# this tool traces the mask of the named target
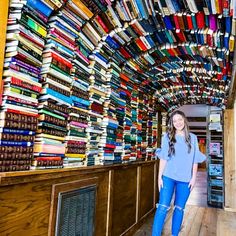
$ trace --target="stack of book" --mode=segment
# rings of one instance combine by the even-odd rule
[[[131,151],[132,153],[131,146],[131,129],[132,125],[131,114],[131,96],[132,86],[131,82],[132,74],[129,74],[129,72],[131,72],[126,69],[125,71],[124,68],[120,74],[121,88],[119,89],[120,91],[120,97],[125,100],[125,109],[124,107],[125,114],[123,126],[124,126],[124,134],[123,138],[124,142],[124,148],[122,157],[122,161],[125,162],[132,160],[136,160],[133,158],[131,158]]]
[[[151,134],[152,138],[152,143],[151,145],[153,149],[153,151],[157,148],[157,144],[158,136],[160,135],[162,135],[158,133],[158,124],[157,113],[157,109],[154,109],[154,112],[152,114],[152,136]],[[154,158],[154,152],[153,152],[152,158],[153,156]],[[155,102],[154,105],[156,102],[155,100]]]
[[[134,83],[133,88],[131,94],[131,118],[132,124],[130,132],[131,138],[131,158],[132,160],[136,160],[137,158],[137,132],[138,124],[137,126],[138,114],[138,88]]]
[[[43,89],[39,99],[40,103],[39,108],[40,120],[36,138],[36,142],[34,147],[35,157],[35,162],[33,163],[36,169],[43,168],[54,168],[63,167],[63,160],[65,156],[67,136],[68,136],[67,131],[68,118],[72,102],[71,97],[71,86],[72,80],[71,76],[72,70],[72,59],[74,58],[75,44],[75,40],[78,36],[77,32],[74,28],[75,24],[73,16],[68,13],[69,11],[67,7],[65,7],[63,13],[62,12],[50,17],[48,24],[48,31],[46,44],[43,53],[43,63],[41,71],[41,81]]]
[[[141,148],[142,159],[146,159],[147,157],[148,151],[147,153],[148,141],[148,121],[149,117],[148,104],[148,95],[144,94],[146,95],[142,96],[142,100],[143,104],[139,107],[143,110],[141,112],[142,116],[142,120],[141,122],[142,126],[141,135],[142,139]]]
[[[137,125],[138,123],[137,141],[137,157],[140,161],[140,159],[145,159],[146,157],[147,138],[146,136],[147,124],[147,108],[145,104],[145,96],[139,89],[138,102],[138,118]]]
[[[7,40],[6,45],[3,78],[4,85],[3,92],[3,101],[1,111],[1,127],[2,131],[1,138],[1,150],[3,161],[1,165],[1,171],[6,171],[29,170],[33,155],[33,147],[35,139],[35,131],[37,130],[38,116],[38,96],[42,89],[39,82],[40,76],[40,71],[42,64],[42,55],[45,44],[45,39],[47,32],[47,21],[55,6],[52,4],[47,4],[43,1],[24,0],[20,1],[10,0],[10,9],[7,30]]]
[[[122,144],[123,142],[123,131],[122,128],[124,127],[119,124],[119,120],[117,116],[118,112],[117,106],[119,105],[117,101],[119,97],[117,91],[119,87],[119,75],[120,69],[114,62],[110,62],[110,67],[108,71],[107,82],[106,86],[107,90],[106,100],[104,110],[104,119],[103,124],[104,128],[103,137],[104,143],[101,145],[104,155],[101,159],[104,164],[108,164],[117,163],[121,162],[121,156],[123,148]]]
[[[86,156],[86,148],[88,139],[86,129],[88,126],[88,112],[90,104],[88,91],[89,85],[89,76],[92,71],[88,68],[90,64],[88,57],[94,47],[93,46],[91,50],[88,46],[85,46],[85,42],[90,43],[88,39],[81,32],[81,30],[85,24],[88,19],[93,15],[87,7],[80,1],[72,1],[67,3],[65,8],[63,10],[66,16],[67,21],[72,27],[75,31],[75,38],[74,57],[72,60],[72,73],[71,73],[73,81],[71,85],[71,95],[72,107],[69,116],[68,128],[69,132],[66,138],[66,152],[64,162],[64,166],[80,166],[85,164]]]
[[[86,131],[87,131],[89,141],[87,147],[87,165],[97,165],[102,164],[100,160],[100,155],[99,155],[101,151],[99,147],[99,145],[102,133],[103,133],[102,122],[103,116],[95,113],[90,112],[89,117],[88,127]]]
[[[148,106],[147,129],[147,146],[146,153],[147,151],[147,156],[146,158],[150,160],[151,159],[152,159],[155,146],[155,143],[153,135],[153,130],[154,126],[153,119],[156,113],[154,111],[154,106],[153,108],[154,102],[154,100],[152,96],[148,96],[148,102],[147,100]]]
[[[94,121],[94,127],[89,127],[89,131],[91,139],[91,143],[90,144],[88,153],[90,158],[90,163],[102,164],[101,163],[100,158],[103,152],[103,147],[105,144],[105,137],[102,136],[103,130],[102,126],[104,126],[103,122],[101,122],[103,117],[104,111],[104,107],[106,98],[107,90],[106,86],[107,76],[107,70],[109,66],[109,58],[104,50],[100,47],[93,51],[93,52],[89,57],[91,61],[90,67],[92,72],[89,78],[90,82],[89,93],[90,98],[89,99],[91,103],[90,109],[91,119],[91,126]],[[96,116],[97,122],[94,119]]]

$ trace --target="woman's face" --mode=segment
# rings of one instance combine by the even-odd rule
[[[182,131],[184,129],[185,125],[184,119],[181,115],[177,114],[176,113],[173,117],[173,125],[177,132],[178,131]]]

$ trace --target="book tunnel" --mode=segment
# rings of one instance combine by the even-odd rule
[[[191,131],[197,135],[200,149],[207,155],[207,161],[201,167],[206,173],[206,205],[226,211],[236,212],[235,187],[235,135],[234,118],[236,62],[236,1],[231,0],[51,0],[5,0],[0,2],[0,133],[0,235],[7,235],[55,235],[132,235],[154,211],[159,197],[157,182],[159,160],[155,156],[156,149],[160,147],[162,135],[166,132],[169,115],[177,109],[187,109],[191,104],[196,110],[191,113],[190,107],[187,113]],[[206,111],[203,116],[200,112],[203,106]]]

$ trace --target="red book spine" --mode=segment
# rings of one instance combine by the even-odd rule
[[[217,74],[217,80],[222,80],[223,74]]]
[[[143,36],[143,34],[141,30],[139,29],[137,25],[136,26],[134,22],[133,24],[131,24],[132,27],[139,36]]]
[[[102,19],[98,14],[95,18],[100,25],[106,33],[109,33],[109,29],[108,28],[105,24]]]
[[[197,12],[196,15],[196,20],[198,28],[200,28],[201,29],[205,27],[205,23],[204,14],[201,10],[201,12]]]
[[[20,86],[24,88],[26,88],[40,93],[42,89],[41,87],[34,85],[31,84],[23,81],[17,78],[13,77],[11,79],[11,83],[15,85]]]
[[[51,57],[57,61],[63,64],[69,68],[72,68],[72,64],[69,62],[63,59],[63,58],[56,54],[52,52],[51,53]]]
[[[67,44],[68,44],[68,46],[73,48],[75,46],[75,42],[73,41],[67,36],[59,31],[55,28],[51,28],[49,33],[57,37],[61,40]]]
[[[16,113],[16,114],[20,114],[33,117],[39,117],[39,115],[37,114],[33,114],[25,112],[19,110],[9,109],[10,108],[6,109],[7,112]]]
[[[23,32],[19,32],[19,36],[20,35],[25,38],[29,40],[29,41],[33,41],[32,42],[40,47],[44,47],[44,45],[39,43],[38,41],[34,40],[35,39],[31,37]]]
[[[187,15],[186,19],[187,18],[188,29],[191,29],[189,30],[194,29],[192,21],[192,19],[191,15]]]
[[[131,58],[131,56],[122,46],[119,50],[122,55],[127,59]]]
[[[176,56],[175,50],[172,48],[168,48],[167,50],[170,55],[172,56]]]
[[[186,42],[187,41],[185,36],[183,32],[184,31],[182,31],[178,29],[177,31],[176,29],[176,34],[179,39],[181,40],[179,41]]]
[[[223,0],[218,0],[219,14],[222,14],[223,10]]]
[[[173,14],[174,24],[175,22],[175,27],[176,29],[180,29],[180,24],[179,26],[178,17],[176,13],[174,16]]]
[[[52,160],[50,161],[54,160],[55,162],[55,160],[58,161],[62,160],[62,157],[58,156],[50,157],[51,156],[47,157],[38,157],[34,159],[36,160],[43,161]]]
[[[141,50],[143,51],[147,51],[148,48],[147,48],[140,38],[137,38],[136,41],[136,43]]]
[[[215,46],[214,45],[214,41],[213,36],[212,34],[207,34],[207,44],[211,47]]]

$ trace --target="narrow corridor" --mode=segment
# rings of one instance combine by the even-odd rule
[[[196,186],[191,194],[186,207],[184,220],[181,231],[179,236],[232,236],[236,235],[236,224],[235,226],[236,213],[229,212],[219,209],[207,207],[207,180],[206,171],[201,171],[201,169],[198,173]],[[133,236],[151,236],[152,225],[153,221],[153,214],[138,231]],[[172,208],[167,217],[162,236],[171,236],[171,224]]]

